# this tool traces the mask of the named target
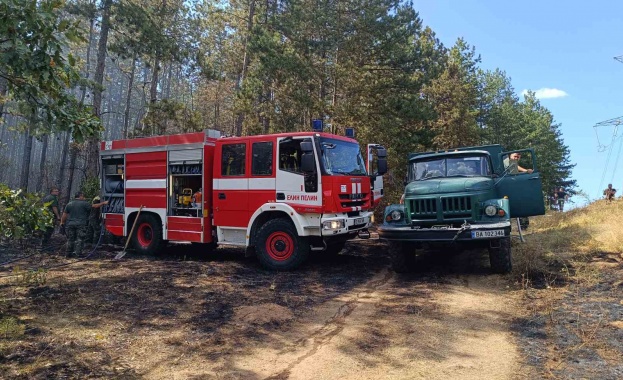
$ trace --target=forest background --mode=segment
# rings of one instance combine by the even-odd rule
[[[75,190],[94,181],[98,173],[98,141],[214,129],[231,136],[309,130],[312,119],[323,119],[327,131],[343,135],[345,128],[354,126],[359,143],[377,142],[387,147],[390,167],[388,201],[396,201],[401,191],[408,152],[500,143],[507,149],[535,148],[545,191],[561,186],[572,192],[575,187],[568,149],[551,112],[530,91],[520,99],[504,69],[482,70],[476,49],[461,38],[450,47],[442,45],[431,28],[424,25],[412,3],[395,0],[238,0],[226,1],[134,0],[68,1],[0,0],[0,183],[30,191],[46,191],[51,186],[60,186],[64,203]]]

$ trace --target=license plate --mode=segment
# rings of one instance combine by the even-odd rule
[[[500,237],[504,237],[505,235],[504,230],[486,230],[480,231],[476,230],[471,232],[473,238],[477,239],[478,238],[485,238]]]
[[[356,218],[354,222],[355,226],[356,225],[364,224],[364,220],[366,219],[362,218]]]

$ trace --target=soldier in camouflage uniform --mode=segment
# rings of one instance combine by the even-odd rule
[[[54,230],[54,226],[57,225],[60,218],[59,205],[58,196],[60,192],[57,187],[52,187],[49,194],[42,199],[43,204],[49,204],[48,209],[53,214],[54,218],[53,225],[45,229],[42,240],[42,245],[46,245],[53,234]]]
[[[108,203],[107,201],[98,203],[91,204],[85,200],[84,193],[80,191],[76,195],[75,199],[66,206],[61,219],[61,228],[65,229],[67,236],[67,257],[71,257],[73,255],[78,256],[81,254],[85,238],[86,238],[89,216],[92,208],[99,208]]]
[[[88,229],[86,239],[86,244],[97,244],[100,238],[101,228],[101,208],[92,207],[90,213],[88,223]],[[96,195],[90,204],[96,204],[100,202],[100,197]]]

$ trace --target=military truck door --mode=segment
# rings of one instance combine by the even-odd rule
[[[508,197],[510,205],[510,216],[514,218],[541,215],[545,214],[545,209],[540,174],[537,169],[536,162],[536,157],[532,149],[527,149],[511,152],[504,152],[500,154],[500,159],[504,166],[505,171],[496,184],[499,197]],[[510,154],[520,154],[518,159]]]

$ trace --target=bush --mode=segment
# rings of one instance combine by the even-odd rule
[[[0,239],[7,240],[21,239],[34,233],[45,230],[45,228],[53,225],[53,214],[48,210],[47,205],[43,204],[39,195],[35,194],[26,193],[21,190],[13,190],[3,184],[0,184]]]

